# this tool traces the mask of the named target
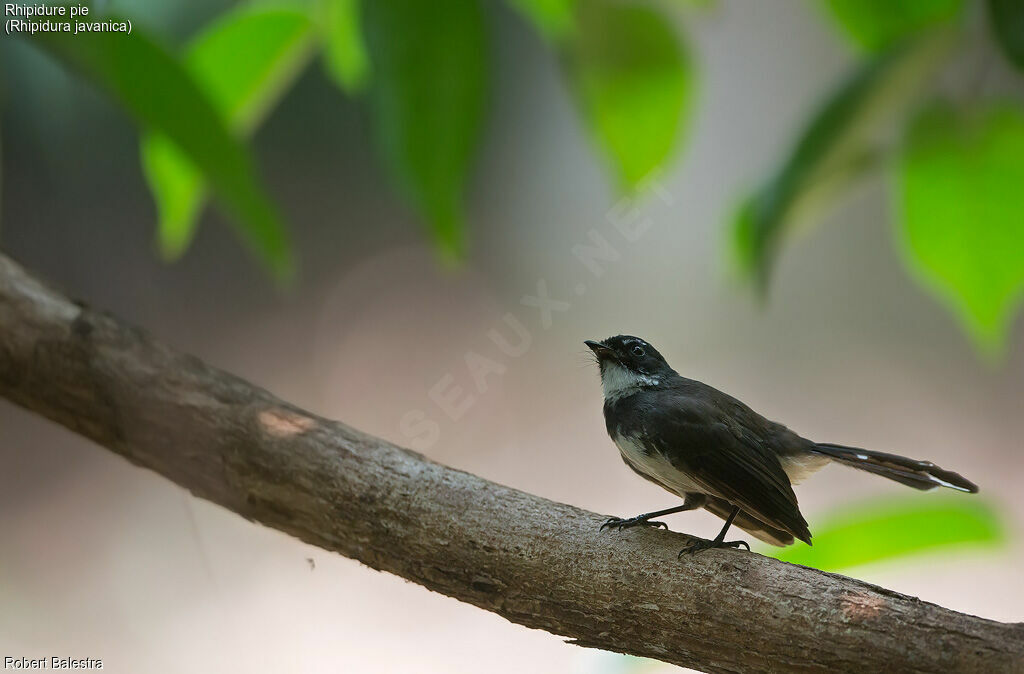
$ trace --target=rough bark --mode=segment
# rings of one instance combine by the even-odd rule
[[[598,531],[604,516],[521,492],[445,466],[282,401],[264,390],[159,343],[141,331],[55,293],[0,254],[0,395],[44,416],[238,514],[525,625],[571,638],[575,644],[649,657],[710,672],[809,671],[871,671],[986,672],[1024,671],[1024,624],[1005,624],[959,613],[850,578],[792,565],[739,550],[713,550],[679,561],[675,556],[684,543],[682,535],[658,530]]]

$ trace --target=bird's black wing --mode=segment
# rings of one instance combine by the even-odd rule
[[[789,480],[770,444],[769,428],[761,429],[760,417],[756,415],[748,419],[714,403],[713,399],[672,391],[647,410],[654,428],[659,430],[658,438],[650,438],[675,467],[687,475],[702,489],[731,503],[764,522],[789,532],[799,539],[810,543],[810,534],[807,524],[801,514]]]

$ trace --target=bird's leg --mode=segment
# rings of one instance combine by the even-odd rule
[[[679,552],[678,557],[682,557],[683,554],[694,554],[700,551],[715,548],[735,548],[744,547],[750,552],[749,544],[741,540],[724,542],[725,535],[740,511],[740,507],[736,506],[727,519],[722,529],[713,541],[697,537],[690,536],[691,543]]]
[[[653,518],[684,511],[689,509],[685,504],[680,506],[642,514],[629,518],[611,517],[601,525],[601,531],[606,527],[614,527],[619,530],[636,526],[642,526],[663,527],[667,529],[667,525],[663,522],[651,521]]]
[[[606,527],[614,527],[619,530],[636,526],[647,526],[668,528],[664,522],[651,521],[653,518],[686,511],[701,507],[692,500],[688,498],[682,505],[662,510],[646,513],[630,518],[625,519],[616,517],[612,517],[600,526],[601,531]]]

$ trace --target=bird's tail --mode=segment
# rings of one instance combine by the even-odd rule
[[[928,490],[942,486],[969,493],[977,493],[979,490],[977,486],[957,473],[945,470],[928,461],[920,461],[892,454],[827,443],[815,444],[814,452],[828,457],[840,463],[888,478],[919,490]]]

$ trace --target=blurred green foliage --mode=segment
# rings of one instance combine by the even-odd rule
[[[1020,150],[1016,120],[1024,109],[1019,95],[977,97],[977,81],[1003,64],[967,59],[979,63],[971,78],[960,77],[960,91],[936,84],[945,67],[964,54],[1001,52],[1007,64],[1019,69],[1024,61],[1024,4],[1018,0],[988,0],[988,12],[970,12],[964,0],[919,0],[896,3],[879,0],[820,0],[827,13],[867,52],[846,85],[832,93],[762,189],[741,202],[731,222],[733,249],[741,270],[763,291],[780,248],[797,223],[813,224],[820,219],[822,205],[830,204],[861,176],[879,168],[895,175],[894,240],[913,276],[950,306],[979,351],[994,362],[1004,353],[1006,338],[1024,293],[1024,194],[1011,188],[1024,176],[1024,154]],[[923,104],[931,98],[926,114],[919,113]]]
[[[635,190],[649,175],[665,163],[674,147],[681,124],[687,120],[693,96],[694,75],[691,60],[664,16],[648,7],[624,4],[615,0],[586,0],[580,4],[579,29],[569,47],[569,70],[584,114],[598,143],[611,159],[623,190]]]
[[[487,90],[487,37],[482,10],[478,0],[455,0],[433,3],[416,0],[382,0],[364,4],[364,25],[372,70],[370,93],[374,120],[382,154],[402,190],[427,217],[441,252],[449,259],[457,259],[462,253],[464,238],[463,189],[479,139]]]
[[[249,136],[308,60],[313,42],[312,24],[304,11],[243,7],[209,25],[186,49],[184,64],[216,108],[229,129],[238,136]],[[144,134],[141,147],[143,168],[157,205],[160,250],[167,259],[179,258],[192,240],[204,196],[203,175],[170,138],[160,133]],[[270,233],[247,227],[242,229],[264,259],[272,263],[278,242],[285,238],[282,232]],[[245,59],[236,58],[236,54],[245,54]]]
[[[866,51],[878,51],[889,47],[906,37],[937,23],[952,19],[961,9],[964,0],[850,0],[819,0],[822,4],[852,40]]]
[[[785,235],[800,224],[812,223],[844,188],[878,163],[883,151],[879,144],[879,129],[893,126],[921,94],[926,75],[935,69],[949,45],[948,35],[938,33],[895,46],[865,60],[847,81],[831,95],[803,131],[787,159],[766,185],[742,203],[733,219],[734,250],[743,269],[752,272],[764,288],[777,250]]]
[[[205,27],[176,55],[142,32],[38,36],[32,41],[113,94],[143,128],[142,161],[156,202],[160,250],[168,260],[182,255],[193,238],[207,190],[232,218],[242,238],[281,279],[289,276],[293,263],[286,228],[261,184],[243,143],[285,95],[315,54],[321,55],[327,77],[348,95],[366,98],[382,158],[399,192],[420,212],[443,259],[458,259],[466,249],[465,191],[487,118],[492,17],[522,17],[556,56],[596,148],[607,158],[618,189],[629,193],[671,161],[684,136],[696,99],[697,66],[678,23],[701,16],[693,10],[712,3],[694,0],[505,0],[505,7],[476,0],[282,0],[276,7],[272,1],[230,9]],[[882,170],[895,174],[894,240],[915,279],[934,291],[953,311],[983,354],[1000,356],[1022,294],[1019,211],[1022,198],[1009,186],[1020,179],[1024,157],[1017,149],[1017,119],[1022,107],[1020,94],[980,97],[975,85],[994,65],[977,54],[1000,54],[1019,87],[1024,61],[1024,3],[1019,0],[811,0],[857,46],[850,75],[827,95],[775,170],[729,216],[732,246],[741,269],[762,291],[768,288],[771,268],[793,231],[816,222],[860,177]],[[980,69],[936,86],[950,63]],[[919,114],[927,99],[954,103],[949,113]]]
[[[891,560],[953,548],[996,548],[1006,543],[1007,532],[996,509],[981,498],[965,498],[961,495],[930,494],[877,500],[843,508],[835,513],[823,517],[813,528],[813,547],[801,542],[783,549],[773,548],[764,552],[780,560],[830,571],[838,571],[873,562]]]
[[[117,95],[142,127],[142,166],[156,201],[159,250],[166,259],[176,259],[186,251],[195,235],[207,189],[232,217],[241,235],[267,267],[283,279],[291,273],[292,259],[288,237],[276,209],[256,180],[253,168],[241,145],[289,90],[315,53],[320,52],[327,76],[349,96],[366,96],[382,158],[400,193],[422,214],[444,259],[458,259],[466,248],[464,193],[484,125],[489,86],[490,32],[482,0],[443,0],[434,4],[417,0],[310,0],[246,4],[230,9],[200,30],[176,58],[144,34],[108,34],[76,46],[74,36],[59,34],[33,41]],[[507,0],[510,10],[526,18],[566,63],[566,76],[597,143],[608,154],[623,189],[634,190],[642,178],[669,160],[692,99],[693,74],[687,50],[659,7],[611,0]],[[90,18],[107,18],[95,7]]]
[[[321,23],[323,27],[325,44],[324,59],[328,73],[343,90],[350,94],[357,94],[364,88],[369,72],[369,62],[360,26],[360,0],[326,0],[322,5]]]
[[[1024,70],[1024,3],[1019,0],[988,0],[987,4],[993,31],[1005,55],[1020,70]]]
[[[574,32],[575,22],[574,18],[576,6],[576,0],[509,0],[509,4],[529,19],[546,39],[556,43],[567,38]]]
[[[292,256],[276,206],[269,200],[257,178],[248,152],[226,128],[219,113],[200,85],[181,63],[137,27],[131,34],[117,32],[39,33],[35,39],[36,43],[114,96],[142,127],[161,133],[174,142],[203,173],[226,209],[245,225],[246,239],[259,250],[269,269],[284,281],[292,275]]]
[[[936,104],[923,111],[909,126],[898,177],[902,216],[898,218],[901,246],[910,267],[927,286],[947,301],[989,355],[1000,352],[1015,309],[1024,295],[1024,213],[1019,202],[1024,182],[1024,112],[1019,105],[1003,102],[980,107],[955,108],[947,104]]]

